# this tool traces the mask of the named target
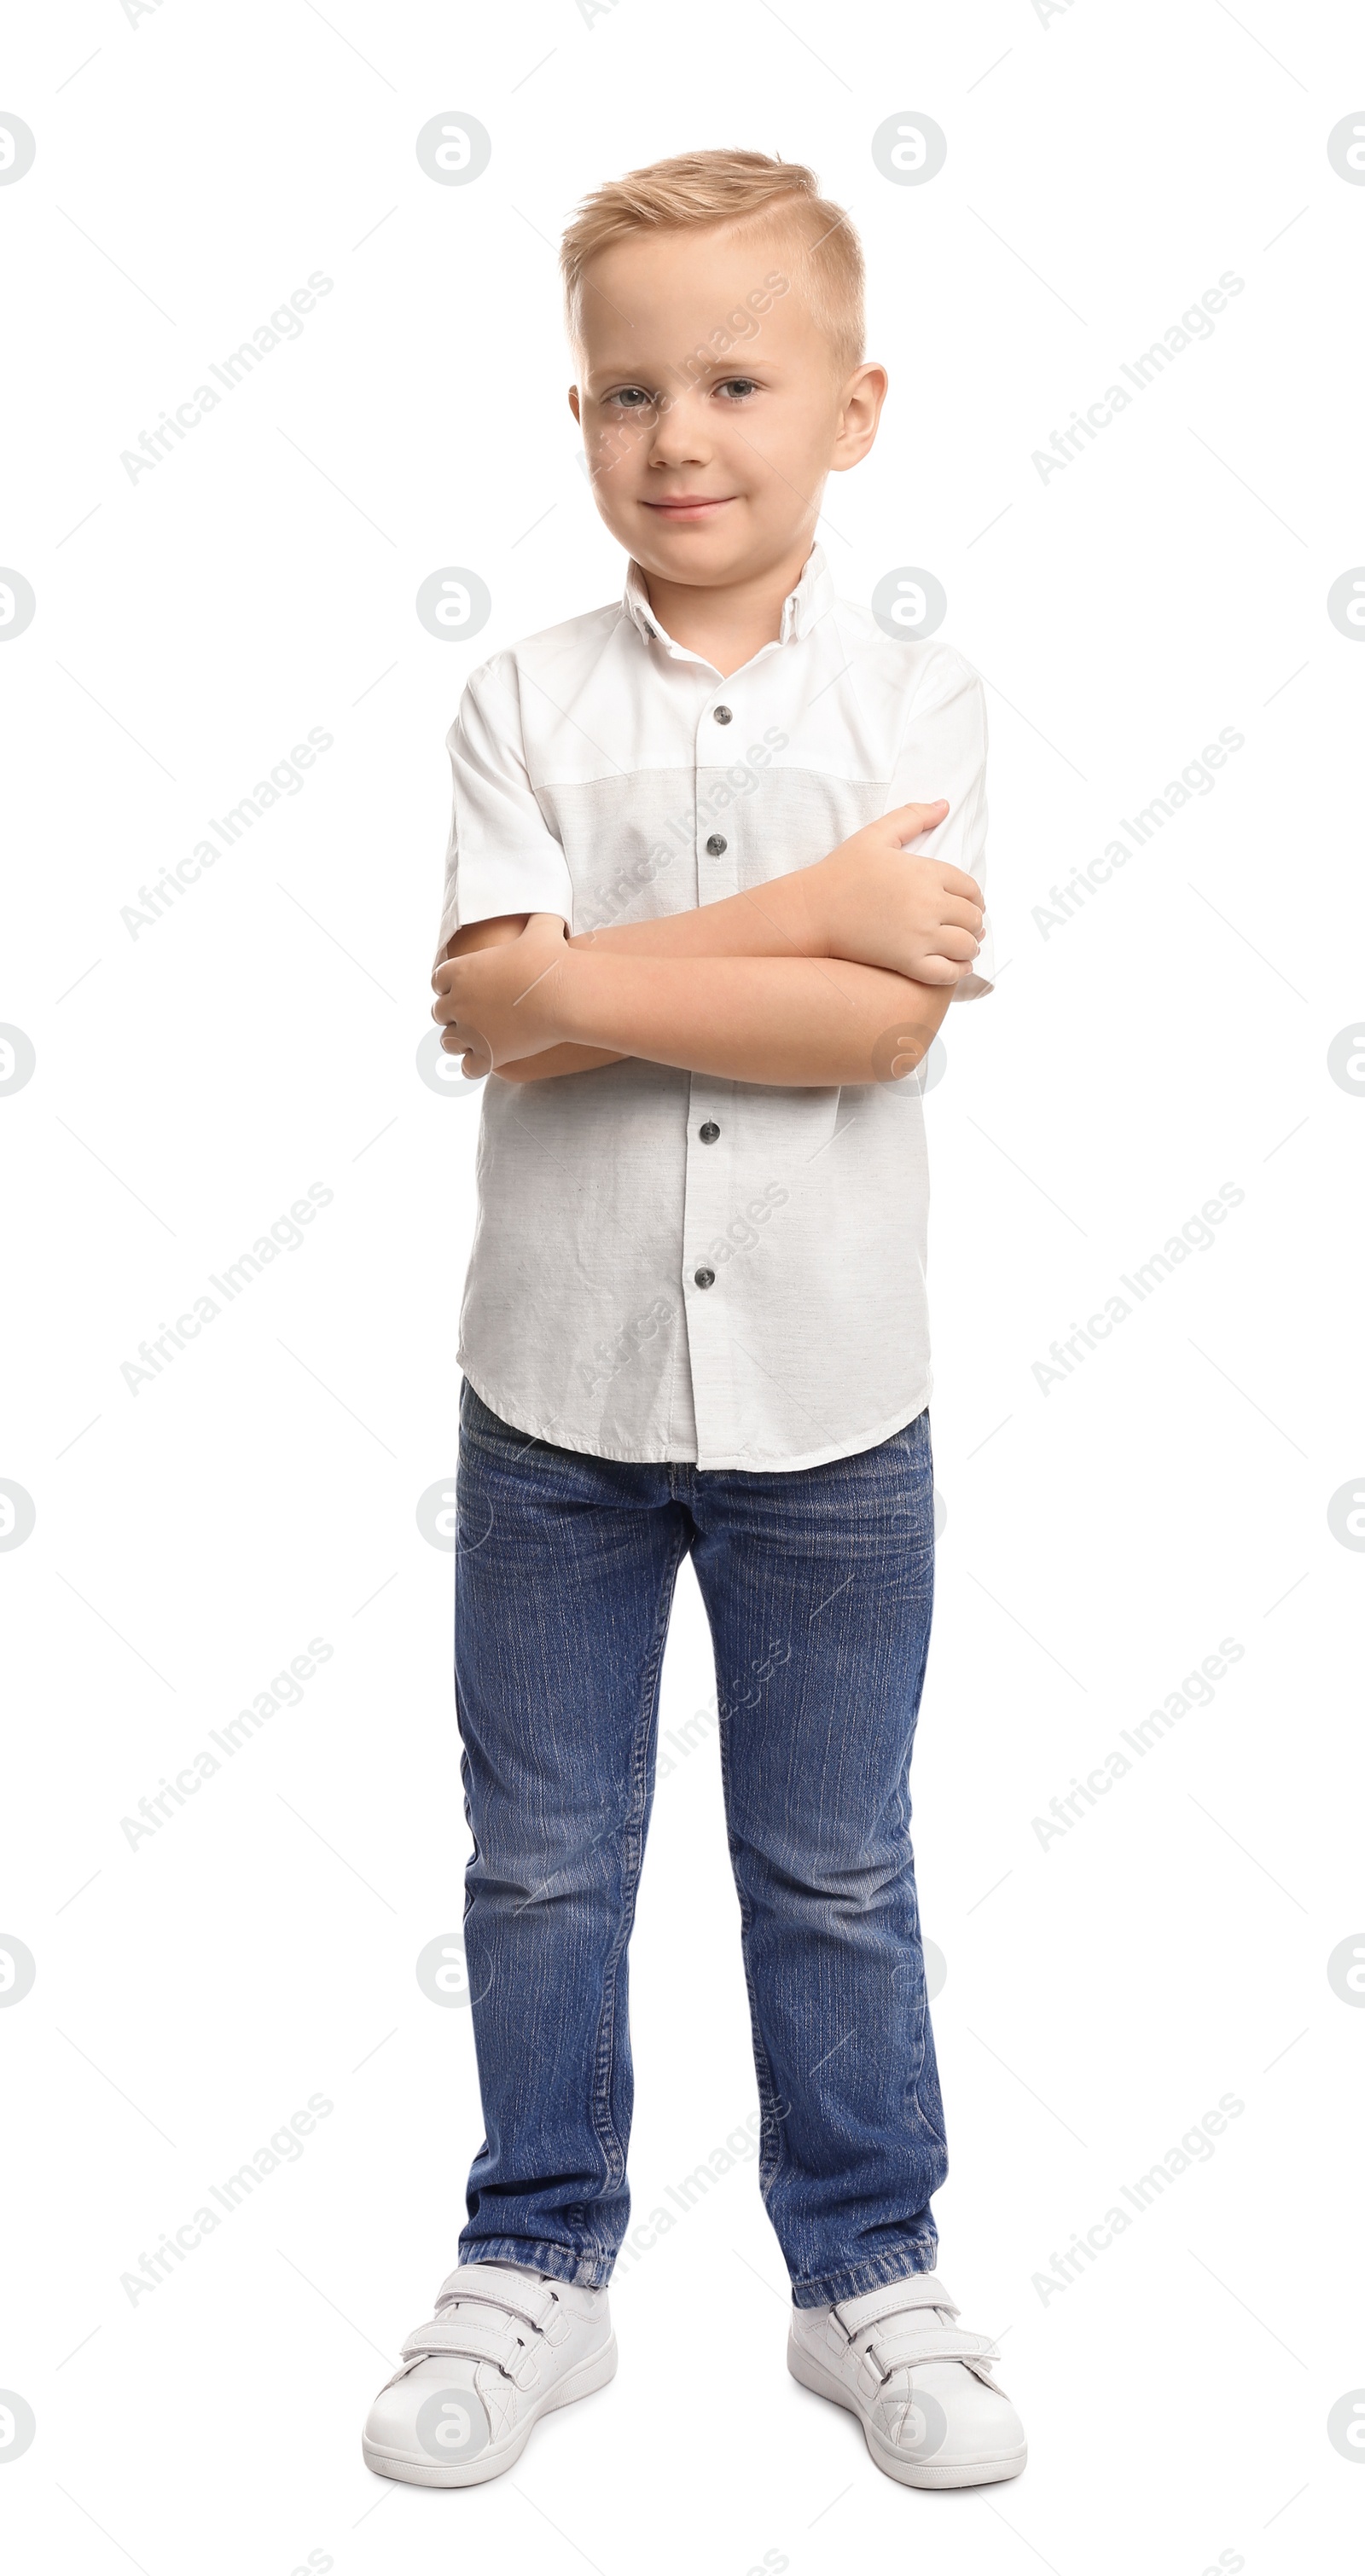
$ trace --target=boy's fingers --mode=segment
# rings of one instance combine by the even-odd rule
[[[946,892],[940,898],[940,918],[945,922],[970,931],[979,936],[984,924],[984,909],[978,902]]]
[[[493,1070],[492,1051],[479,1032],[466,1022],[460,1029],[444,1031],[440,1041],[442,1051],[462,1057],[462,1069],[467,1078],[476,1079]]]
[[[980,909],[984,909],[984,898],[981,887],[975,879],[949,862],[936,861],[930,863],[939,866],[941,886],[944,892],[964,899],[974,904]]]
[[[918,837],[944,819],[949,809],[946,798],[927,802],[916,802],[894,809],[884,818],[886,826],[894,829],[896,839],[902,843]]]

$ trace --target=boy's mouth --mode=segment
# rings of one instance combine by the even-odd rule
[[[682,494],[644,502],[643,506],[672,522],[703,520],[726,506],[738,496],[732,495],[712,496]]]

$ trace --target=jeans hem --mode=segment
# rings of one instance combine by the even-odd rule
[[[937,2236],[909,2239],[900,2251],[868,2259],[809,2281],[792,2282],[793,2305],[799,2309],[827,2307],[935,2269],[938,2251]]]
[[[460,2262],[502,2263],[528,2268],[573,2285],[596,2288],[606,2286],[616,2258],[613,2253],[575,2254],[568,2248],[553,2241],[511,2237],[471,2238],[464,2234],[458,2248]]]

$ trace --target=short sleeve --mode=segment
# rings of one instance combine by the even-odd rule
[[[986,881],[987,808],[985,786],[987,734],[983,684],[977,674],[949,647],[933,657],[912,703],[898,750],[888,800],[888,811],[906,803],[947,799],[951,809],[942,824],[915,844],[915,854],[937,857],[970,874],[982,888],[987,905],[981,948],[972,971],[954,988],[954,1003],[992,991],[995,972],[993,930]]]
[[[507,652],[471,676],[446,741],[452,769],[452,809],[446,856],[444,896],[436,953],[438,962],[450,937],[461,926],[494,916],[542,911],[558,914],[572,931],[572,886],[563,846],[546,824],[529,778],[524,750],[515,658]]]

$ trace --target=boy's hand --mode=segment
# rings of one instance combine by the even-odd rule
[[[929,856],[918,857],[903,845],[940,825],[949,810],[946,799],[932,804],[907,804],[862,829],[809,871],[810,889],[816,901],[825,954],[887,969],[927,986],[954,985],[970,973],[981,943],[984,913],[982,891],[974,879],[955,866]]]
[[[474,1080],[505,1064],[529,1058],[558,1044],[564,1034],[556,1020],[556,1003],[569,955],[566,925],[556,914],[532,913],[518,936],[442,961],[431,977],[437,996],[431,1016],[442,1025],[441,1049],[462,1055],[465,1076]]]

